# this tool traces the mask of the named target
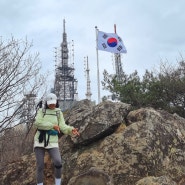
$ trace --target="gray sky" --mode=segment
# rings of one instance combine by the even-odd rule
[[[136,69],[142,77],[144,73],[145,69],[151,70],[155,67],[159,66],[161,60],[167,60],[171,63],[175,64],[177,59],[185,55],[185,1],[181,0],[176,1],[172,0],[121,0],[119,1],[111,0],[34,0],[30,1],[22,0],[0,0],[0,23],[1,21],[0,35],[4,40],[8,39],[13,35],[15,39],[24,39],[27,37],[28,41],[33,41],[33,50],[40,52],[40,58],[43,67],[43,71],[50,71],[51,75],[47,78],[52,87],[54,76],[54,47],[58,47],[62,41],[63,25],[64,17],[66,21],[67,42],[74,40],[74,56],[75,76],[78,81],[78,87],[79,99],[85,98],[86,88],[86,82],[84,68],[84,57],[88,56],[89,60],[92,98],[97,101],[97,77],[96,44],[95,25],[102,31],[113,34],[115,23],[117,27],[117,33],[122,39],[127,49],[127,54],[122,54],[122,65],[125,72],[130,75]],[[110,73],[115,73],[112,57],[111,53],[99,51],[100,80],[104,79],[102,73],[105,68]],[[110,93],[101,90],[101,96]]]

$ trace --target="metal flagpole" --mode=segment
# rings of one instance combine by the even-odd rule
[[[99,69],[99,64],[98,49],[98,30],[97,26],[95,26],[96,40],[96,47],[97,61],[97,77],[98,91],[98,103],[100,103],[100,84]]]

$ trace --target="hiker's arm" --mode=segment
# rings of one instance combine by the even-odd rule
[[[63,118],[63,114],[61,111],[59,119],[59,124],[61,131],[65,134],[71,135],[72,134],[72,130],[75,128],[66,124],[65,123],[64,116]]]
[[[36,116],[34,124],[35,127],[41,130],[49,130],[53,129],[53,124],[51,122],[47,122],[43,117],[43,114],[42,109],[39,109]]]

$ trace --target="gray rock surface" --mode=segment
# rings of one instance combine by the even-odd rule
[[[79,138],[64,135],[60,140],[61,155],[63,160],[63,170],[62,175],[63,181],[63,185],[117,185],[185,185],[185,119],[175,114],[173,115],[161,110],[155,110],[151,108],[142,108],[134,111],[130,105],[122,103],[115,103],[107,101],[95,106],[86,100],[77,104],[71,111],[64,113],[67,124],[78,127],[81,134]],[[2,185],[18,185],[35,184],[35,159],[34,154],[30,154],[11,164],[7,165],[7,167],[0,171],[0,181]],[[53,170],[52,163],[48,157],[46,157],[45,184],[51,185],[53,181]]]

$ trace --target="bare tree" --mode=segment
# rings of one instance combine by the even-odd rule
[[[5,42],[0,39],[0,134],[6,129],[17,124],[20,124],[20,117],[22,114],[22,108],[26,102],[24,95],[28,92],[31,94],[37,94],[40,88],[44,82],[44,76],[40,74],[41,65],[39,59],[39,53],[31,54],[30,50],[32,49],[32,44],[28,43],[27,39],[23,40],[16,40],[12,37],[11,39]]]

